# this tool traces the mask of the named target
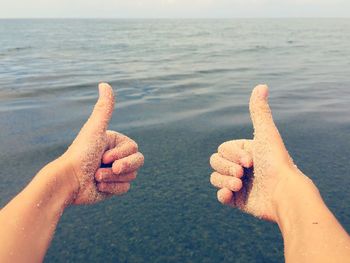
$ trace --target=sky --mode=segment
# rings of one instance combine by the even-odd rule
[[[0,18],[228,18],[251,17],[350,17],[350,0],[0,0]]]

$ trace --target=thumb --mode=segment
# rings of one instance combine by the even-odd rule
[[[283,144],[282,139],[275,124],[273,120],[272,114],[268,102],[268,87],[265,85],[259,85],[254,88],[251,96],[249,105],[251,118],[253,123],[254,129],[254,139],[259,140],[268,140],[265,142],[273,144],[280,142]]]
[[[100,83],[98,87],[99,89],[99,97],[97,103],[96,103],[92,113],[88,120],[84,126],[84,129],[92,132],[97,131],[102,131],[102,132],[106,131],[114,109],[115,100],[113,90],[109,84],[105,83]]]

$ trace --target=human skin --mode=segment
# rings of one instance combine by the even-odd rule
[[[317,188],[312,181],[295,166],[274,123],[267,99],[268,95],[268,89],[266,85],[259,85],[253,90],[250,101],[250,111],[254,129],[254,140],[236,140],[225,142],[218,147],[218,152],[212,155],[210,159],[211,166],[216,171],[212,173],[210,180],[213,185],[218,188],[217,199],[223,204],[238,208],[245,212],[262,219],[270,220],[277,223],[281,231],[284,241],[285,258],[286,262],[349,262],[350,256],[350,237],[325,204]]]
[[[133,140],[122,134],[106,130],[114,108],[114,97],[112,88],[107,83],[100,83],[99,88],[99,98],[91,115],[69,148],[64,154],[41,169],[28,185],[0,211],[0,262],[42,262],[51,241],[58,222],[65,208],[72,204],[92,204],[103,200],[114,195],[120,195],[125,193],[129,190],[131,181],[136,178],[136,171],[143,165],[144,159],[142,154],[138,152],[137,144]],[[102,160],[108,167],[100,168]]]

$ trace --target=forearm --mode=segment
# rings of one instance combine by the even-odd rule
[[[284,197],[280,199],[277,210],[278,220],[278,224],[281,230],[284,241],[286,262],[347,262],[350,257],[350,240],[348,235],[328,208],[323,201],[316,186],[306,177],[298,175],[294,175],[295,177],[290,176],[288,183],[288,187],[284,191]]]
[[[25,189],[0,211],[0,244],[0,262],[38,262],[42,261],[52,238],[59,219],[64,209],[70,201],[71,195],[71,188],[67,187],[67,183],[63,181],[62,171],[58,161],[54,161],[46,166],[39,172]]]

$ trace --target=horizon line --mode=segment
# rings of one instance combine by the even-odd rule
[[[255,16],[257,17],[249,16],[245,16],[247,17],[241,16],[243,17],[0,17],[0,20],[11,19],[39,19],[37,20],[44,19],[90,19],[109,20],[113,19],[118,20],[152,20],[156,19],[169,20],[179,19],[190,20],[201,20],[205,19],[210,20],[218,20],[241,19],[301,19],[299,18],[306,19],[349,19],[350,16]]]

